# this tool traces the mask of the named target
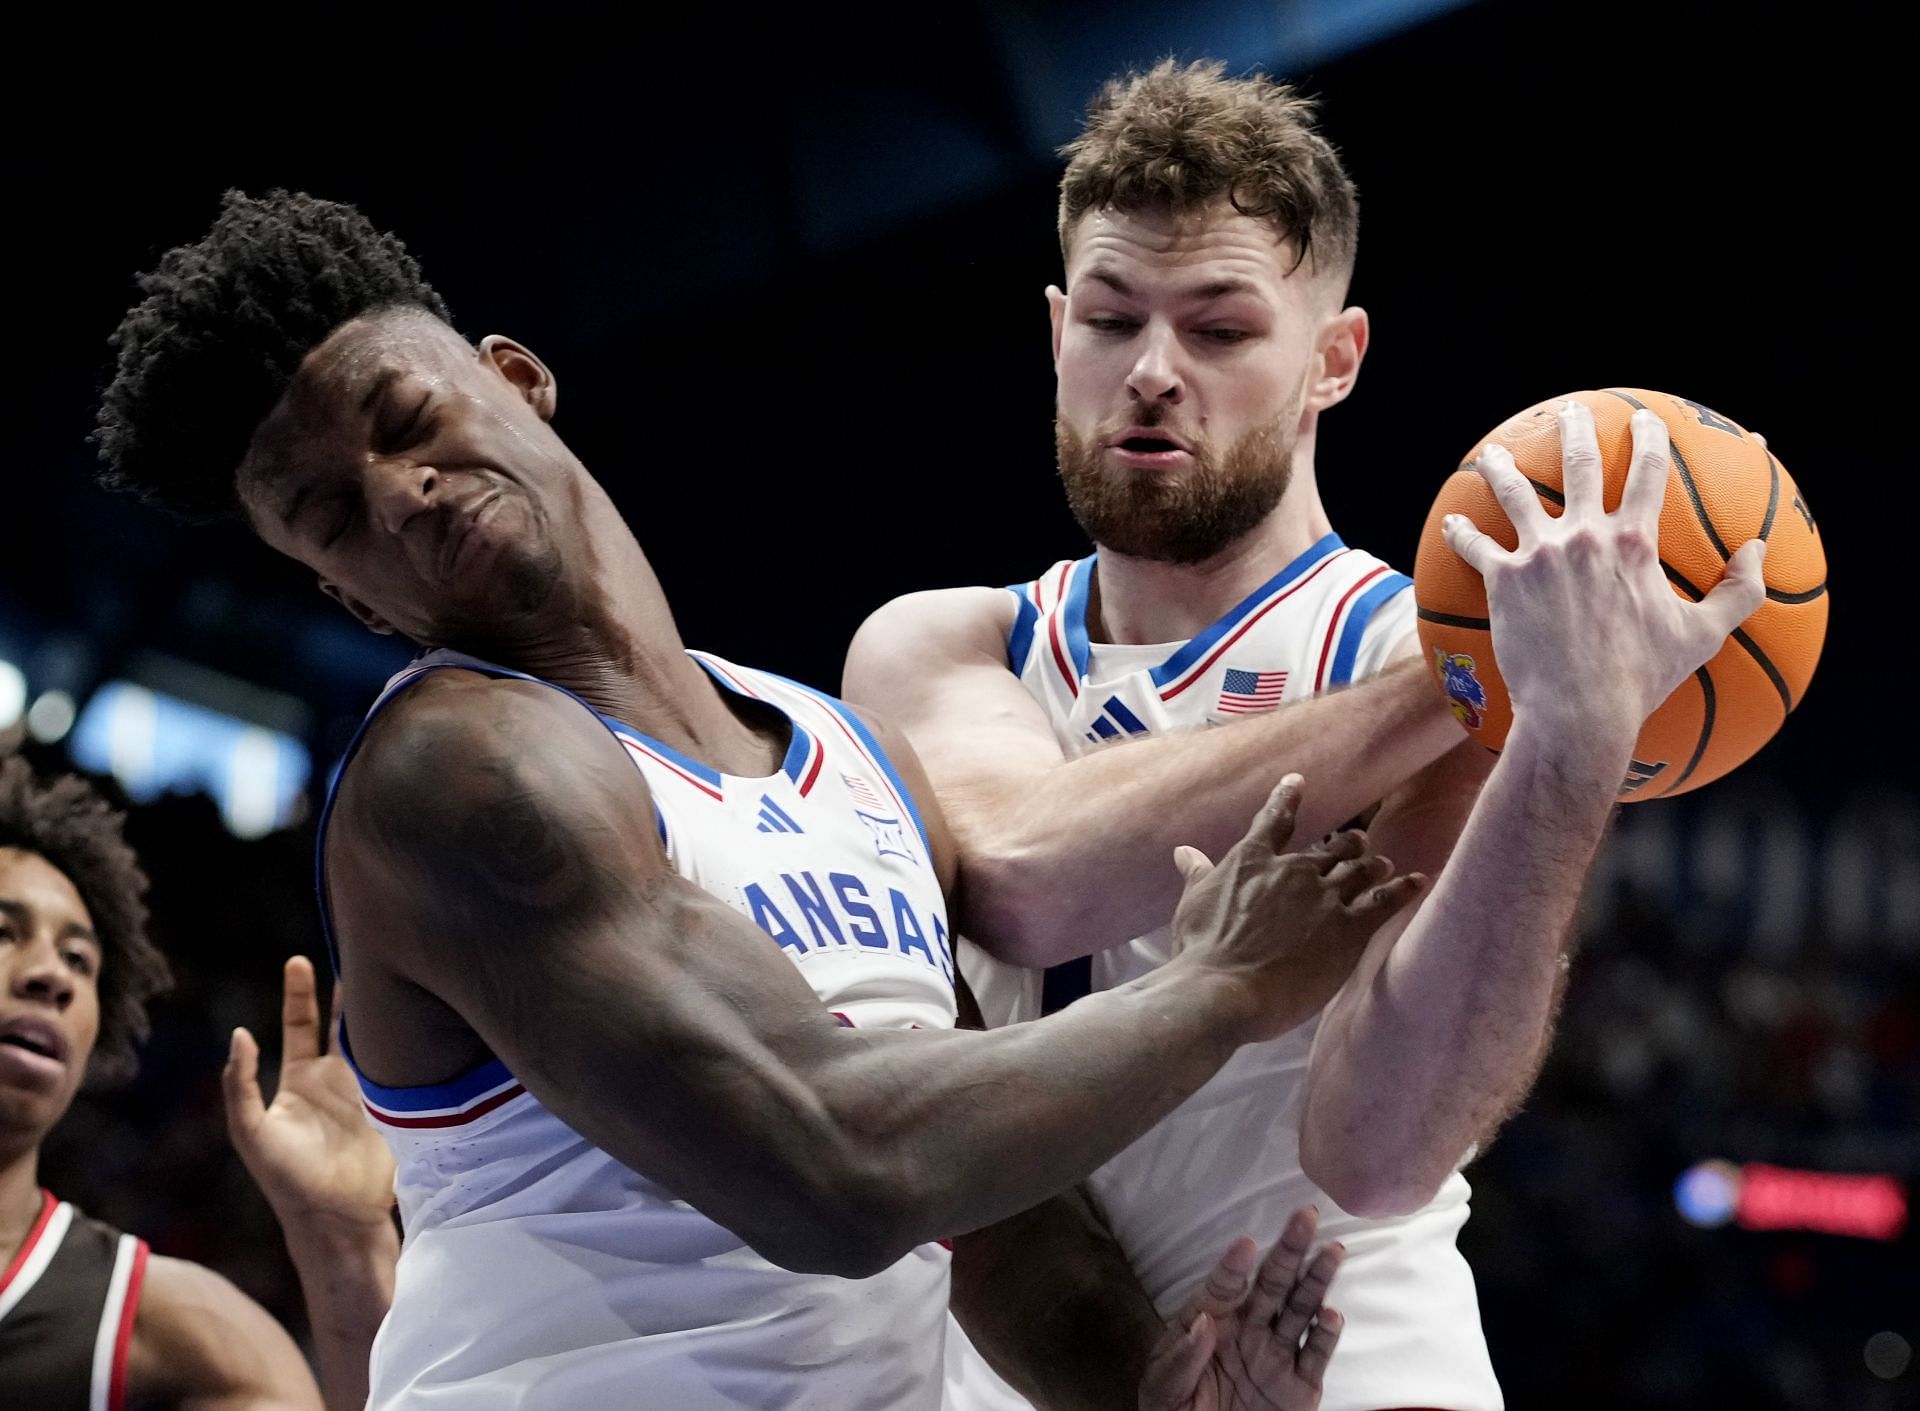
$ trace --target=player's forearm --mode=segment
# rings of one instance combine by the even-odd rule
[[[770,1261],[798,1270],[864,1278],[926,1242],[971,1231],[1033,1207],[1084,1178],[1200,1086],[1228,1057],[1251,1022],[1251,996],[1235,983],[1184,963],[1084,1001],[1049,1022],[989,1032],[850,1030],[831,1024],[812,1001],[789,1007],[724,994],[733,976],[710,975],[701,986],[741,1018],[736,1025],[710,1011],[695,1029],[658,1030],[659,1011],[609,1010],[606,989],[593,994],[606,1023],[587,1018],[572,1043],[544,1040],[540,1051],[509,1060],[536,1094],[582,1135],[732,1229]],[[564,1009],[587,1017],[584,997]]]
[[[933,770],[961,851],[961,929],[991,954],[1020,965],[1049,965],[1106,948],[1164,925],[1180,895],[1180,879],[1170,860],[1174,847],[1188,843],[1215,857],[1230,846],[1282,774],[1298,772],[1310,782],[1295,837],[1311,840],[1342,825],[1459,742],[1461,733],[1417,662],[1408,662],[1367,683],[1219,728],[1132,740],[1059,764],[1037,780],[943,788],[936,763]],[[922,751],[938,761],[938,747]]]
[[[1342,1206],[1362,1215],[1400,1214],[1423,1205],[1475,1144],[1485,1140],[1526,1094],[1545,1053],[1573,916],[1630,753],[1630,735],[1616,748],[1604,729],[1569,748],[1566,731],[1517,722],[1449,861],[1424,904],[1370,980],[1334,1002],[1316,1040],[1302,1120],[1302,1167]]]
[[[362,1411],[369,1393],[369,1361],[373,1340],[392,1300],[400,1240],[390,1223],[342,1228],[307,1222],[290,1222],[286,1227],[287,1245],[301,1282],[309,1318],[320,1385],[329,1411]]]
[[[1043,1411],[1107,1411],[1132,1405],[1148,1356],[1165,1328],[1114,1237],[1078,1188],[1024,1213],[954,1241],[952,1309],[970,1338],[999,1374]]]
[[[879,1033],[849,1048],[836,1073],[823,1082],[843,1131],[857,1132],[880,1162],[902,1248],[972,1230],[1030,1208],[1082,1179],[1135,1140],[1212,1076],[1241,1042],[1243,997],[1224,991],[1211,976],[1176,965],[1125,986],[1088,997],[1043,1024],[1018,1025],[986,1033]]]

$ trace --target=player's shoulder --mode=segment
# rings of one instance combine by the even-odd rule
[[[150,1253],[143,1273],[140,1312],[141,1319],[162,1320],[192,1308],[229,1308],[236,1299],[252,1302],[230,1280],[207,1266],[185,1259]]]
[[[199,1263],[151,1254],[145,1264],[126,1365],[127,1385],[138,1393],[170,1402],[194,1396],[248,1393],[269,1395],[275,1407],[319,1407],[319,1394],[293,1342],[264,1309],[226,1277]]]
[[[894,598],[869,615],[856,634],[849,654],[877,652],[893,658],[906,653],[923,659],[976,654],[983,649],[1003,654],[1005,641],[1020,611],[1021,597],[1002,588],[971,586],[916,591]]]
[[[1397,565],[1387,558],[1373,552],[1363,545],[1348,544],[1338,540],[1338,552],[1327,555],[1330,561],[1338,564],[1345,574],[1363,574],[1379,568],[1385,568],[1392,572],[1399,572]]]
[[[380,803],[395,799],[418,800],[425,796],[456,804],[462,787],[489,783],[488,761],[509,772],[518,772],[542,756],[582,745],[597,745],[606,732],[579,701],[559,689],[525,678],[492,676],[477,670],[448,667],[425,672],[388,698],[368,724],[341,776],[341,800]]]

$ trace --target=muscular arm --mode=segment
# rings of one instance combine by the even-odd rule
[[[299,1228],[283,1224],[289,1252],[299,1277],[310,1320],[315,1357],[329,1411],[349,1411],[366,1405],[372,1344],[392,1300],[400,1240],[391,1225],[352,1233],[319,1227]]]
[[[1763,543],[1743,545],[1707,597],[1696,604],[1674,593],[1658,565],[1659,512],[1670,478],[1667,431],[1656,414],[1638,408],[1631,421],[1632,459],[1616,511],[1604,510],[1602,460],[1591,411],[1576,398],[1558,411],[1566,507],[1549,517],[1507,448],[1487,443],[1475,462],[1516,534],[1517,548],[1507,551],[1461,515],[1442,521],[1448,545],[1486,578],[1490,618],[1515,716],[1500,756],[1428,901],[1389,952],[1370,950],[1316,1040],[1302,1122],[1302,1162],[1308,1172],[1349,1172],[1356,1213],[1393,1214],[1422,1205],[1457,1162],[1515,1106],[1538,1069],[1560,988],[1564,941],[1642,723],[1764,598]]]
[[[645,783],[588,712],[545,688],[445,672],[413,689],[379,718],[342,784],[326,876],[349,976],[355,965],[377,965],[445,1002],[551,1111],[612,1156],[675,1191],[770,1259],[796,1269],[866,1275],[920,1244],[1022,1211],[1067,1188],[1192,1092],[1253,1032],[1278,1032],[1314,1013],[1347,974],[1335,923],[1309,939],[1309,894],[1284,891],[1298,858],[1237,853],[1244,868],[1208,895],[1254,917],[1230,943],[1193,946],[1150,978],[1090,998],[1052,1021],[989,1033],[853,1031],[833,1021],[791,963],[734,910],[673,873],[658,838]]]
[[[1370,682],[1216,728],[1120,742],[1068,761],[1038,705],[1008,668],[1005,645],[1015,610],[1014,596],[1000,589],[970,588],[912,594],[882,607],[862,626],[848,652],[843,687],[847,699],[884,715],[906,734],[925,763],[954,830],[961,858],[962,930],[997,958],[1038,968],[1092,952],[1163,926],[1179,895],[1178,879],[1163,863],[1174,846],[1188,843],[1212,855],[1228,846],[1284,772],[1300,772],[1314,785],[1296,835],[1316,838],[1361,813],[1461,739],[1461,732],[1416,661],[1397,665]]]
[[[128,1353],[127,1384],[131,1403],[155,1402],[184,1411],[324,1411],[320,1393],[296,1344],[272,1317],[220,1275],[185,1260],[150,1258]]]
[[[1042,1411],[1105,1411],[1132,1405],[1151,1353],[1166,1328],[1114,1236],[1082,1187],[1075,1187],[1036,1207],[954,1240],[950,1308],[972,1342],[999,1375]],[[986,1027],[963,981],[960,990],[960,1023],[968,1029]]]
[[[1083,1190],[1075,1188],[1034,1209],[955,1241],[951,1303],[954,1315],[993,1368],[1042,1411],[1104,1411],[1133,1405],[1148,1358],[1166,1328],[1116,1241]]]
[[[1530,982],[1545,941],[1521,929],[1532,918],[1451,929],[1418,922],[1442,884],[1453,891],[1447,868],[1496,757],[1466,741],[1388,796],[1368,829],[1377,846],[1397,864],[1442,879],[1432,894],[1382,927],[1344,989],[1323,1014],[1311,1058],[1302,1116],[1301,1161],[1307,1175],[1345,1209],[1368,1214],[1419,1208],[1468,1152],[1486,1141],[1523,1094],[1538,1066],[1558,989],[1544,1010],[1529,1008]],[[1494,1004],[1514,1022],[1458,1023],[1460,1004]],[[1494,1090],[1470,1090],[1458,1076],[1476,1070],[1495,1074]],[[1470,989],[1480,998],[1462,1001]]]

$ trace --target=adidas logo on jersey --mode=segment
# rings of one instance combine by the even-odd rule
[[[760,803],[758,831],[765,833],[787,833],[798,834],[804,832],[800,825],[775,803],[768,794],[763,794]]]
[[[1122,703],[1118,696],[1112,696],[1101,706],[1101,714],[1094,719],[1092,727],[1085,735],[1088,740],[1096,743],[1117,738],[1122,734],[1148,734],[1148,727]]]

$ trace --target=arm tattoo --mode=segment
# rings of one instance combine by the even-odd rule
[[[488,778],[486,805],[466,813],[459,821],[454,834],[460,866],[484,892],[510,904],[544,908],[563,906],[578,893],[587,876],[583,851],[563,826],[557,825],[539,790],[527,783],[511,760],[497,759],[480,762],[474,767]]]

